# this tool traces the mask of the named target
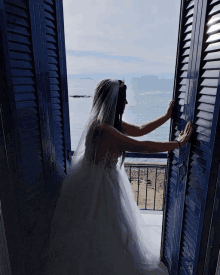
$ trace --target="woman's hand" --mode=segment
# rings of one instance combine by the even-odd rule
[[[183,132],[182,130],[178,138],[177,139],[180,143],[181,147],[185,145],[189,140],[192,134],[193,130],[192,126],[192,122],[190,121],[189,121],[186,126]]]
[[[172,113],[172,109],[175,101],[173,99],[169,104],[169,106],[166,113],[166,117],[169,119],[171,117]]]

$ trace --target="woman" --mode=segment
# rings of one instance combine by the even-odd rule
[[[131,186],[124,168],[125,151],[149,153],[171,151],[187,143],[192,133],[191,121],[187,125],[177,141],[165,142],[137,141],[127,136],[140,136],[146,133],[143,129],[123,122],[122,117],[126,103],[126,86],[123,81],[112,79],[104,79],[98,83],[95,92],[92,108],[76,151],[72,160],[72,165],[67,177],[63,183],[52,221],[49,246],[45,250],[43,258],[45,264],[43,274],[58,275],[68,275],[72,274],[87,275],[103,275],[168,274],[165,267],[160,261],[159,257],[151,252],[149,248],[153,243],[150,237],[145,239],[144,232],[145,222],[135,201]],[[167,113],[171,117],[172,103]]]

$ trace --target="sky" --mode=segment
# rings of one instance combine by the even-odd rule
[[[147,83],[152,86],[159,81],[159,86],[163,87],[166,79],[174,79],[179,23],[180,0],[114,0],[83,0],[79,1],[63,0],[64,25],[66,56],[68,80],[75,79],[100,80],[107,77],[112,77],[125,80],[133,83],[137,86],[145,85]]]

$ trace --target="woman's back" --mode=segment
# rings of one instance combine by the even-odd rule
[[[87,150],[86,151],[86,155],[90,157],[88,158],[92,161],[95,161],[95,164],[97,164],[105,157],[107,157],[108,167],[111,162],[115,164],[117,161],[118,157],[120,157],[120,152],[113,140],[108,137],[108,133],[105,129],[109,126],[106,123],[102,129],[99,125],[95,125],[98,123],[94,122],[93,123],[90,128],[86,139],[86,146]]]

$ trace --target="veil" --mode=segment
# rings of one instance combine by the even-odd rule
[[[120,83],[115,79],[100,80],[95,89],[95,94],[92,107],[76,150],[72,158],[70,170],[61,187],[60,193],[52,219],[50,237],[41,257],[43,263],[47,262],[45,274],[98,274],[142,274],[143,270],[149,271],[154,270],[159,266],[159,262],[150,251],[154,249],[149,235],[147,239],[143,236],[141,226],[147,228],[138,207],[134,200],[133,192],[125,171],[122,156],[112,157],[110,146],[107,146],[109,141],[103,141],[103,125],[114,126],[120,89],[124,84],[124,80]],[[164,274],[159,268],[157,274]],[[111,169],[114,164],[116,169]]]

